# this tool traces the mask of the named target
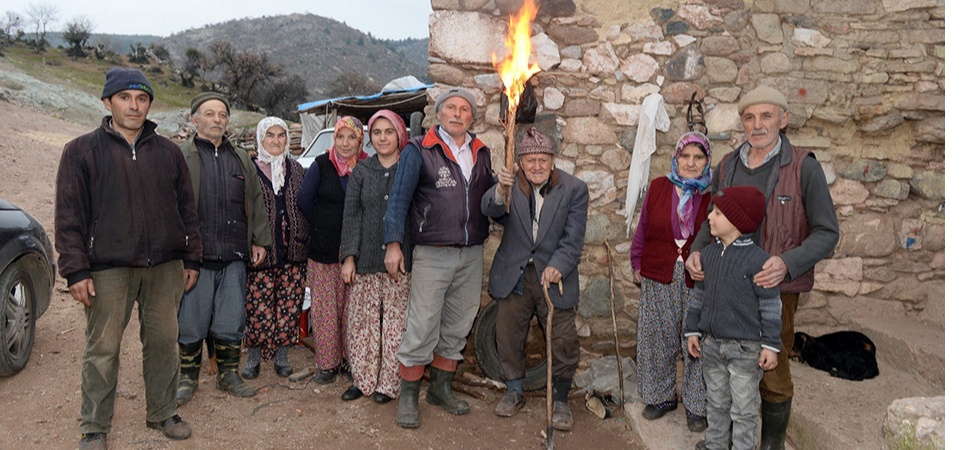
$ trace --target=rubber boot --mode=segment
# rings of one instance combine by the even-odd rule
[[[418,402],[421,386],[421,379],[424,375],[425,365],[411,366],[406,366],[403,364],[399,364],[400,388],[400,393],[396,416],[396,423],[403,428],[417,428],[420,423],[420,416],[418,408]]]
[[[189,344],[179,344],[179,355],[180,359],[179,376],[179,382],[176,395],[177,406],[182,406],[186,404],[191,400],[199,385],[199,377],[201,365],[203,341]]]
[[[761,441],[760,450],[784,450],[786,437],[786,433],[791,414],[791,399],[780,403],[769,402],[763,399],[761,409],[762,428],[761,433]]]
[[[288,347],[281,347],[275,352],[274,359],[274,366],[277,376],[284,378],[293,374],[293,370],[288,359]]]
[[[217,376],[217,388],[230,394],[236,397],[251,397],[257,394],[258,389],[245,383],[240,376],[238,372],[241,350],[241,345],[240,341],[228,341],[215,339],[215,349],[219,372]]]
[[[402,378],[400,384],[400,394],[396,416],[396,423],[403,428],[418,428],[420,421],[418,406],[418,401],[421,384],[421,379],[414,381],[409,381]]]
[[[468,414],[470,407],[466,401],[456,398],[451,389],[451,384],[454,378],[455,372],[449,372],[430,366],[430,383],[427,392],[426,401],[431,404],[442,407],[446,411],[455,415],[459,415]]]
[[[261,359],[261,350],[256,347],[248,347],[246,350],[247,359],[240,373],[244,379],[254,379],[259,375],[261,366],[260,367]]]

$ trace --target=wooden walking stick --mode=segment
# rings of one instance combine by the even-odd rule
[[[548,293],[548,289],[542,288],[548,309],[545,331],[546,347],[546,353],[547,381],[546,385],[547,413],[546,442],[546,448],[550,450],[554,449],[553,405],[553,367],[552,344],[552,327],[554,311],[554,306]],[[563,287],[560,279],[558,282],[559,289],[559,293],[563,295]]]
[[[607,253],[607,261],[609,269],[610,297],[610,307],[612,319],[617,359],[617,365],[619,380],[620,397],[619,406],[624,409],[625,405],[624,378],[623,376],[622,361],[616,315],[616,309],[614,295],[614,267],[611,249],[607,239],[604,243]]]

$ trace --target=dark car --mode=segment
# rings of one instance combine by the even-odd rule
[[[0,198],[0,296],[0,372],[0,376],[10,376],[20,371],[30,359],[35,337],[35,322],[47,309],[50,303],[55,276],[54,257],[51,244],[42,226],[30,214]]]

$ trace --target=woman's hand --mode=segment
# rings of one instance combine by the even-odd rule
[[[351,285],[354,281],[356,270],[356,266],[353,256],[347,256],[343,263],[341,272],[344,283]]]

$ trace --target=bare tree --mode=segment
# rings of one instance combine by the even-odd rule
[[[305,80],[299,76],[294,74],[287,77],[280,77],[264,85],[259,91],[258,96],[260,104],[268,114],[295,121],[299,118],[296,112],[296,106],[308,96]]]
[[[49,26],[57,22],[59,13],[59,9],[55,6],[47,3],[33,3],[28,6],[26,13],[28,24],[34,28],[34,39],[32,43],[37,53],[41,53],[47,45],[46,37]]]
[[[149,54],[149,50],[143,46],[142,42],[136,42],[135,45],[130,45],[130,54],[128,58],[129,62],[137,64],[145,64],[149,62],[148,56]]]
[[[195,47],[186,47],[183,64],[180,68],[181,85],[185,87],[195,87],[194,78],[199,76],[203,66],[207,64],[205,56],[200,50]]]
[[[154,43],[149,46],[149,51],[155,58],[161,62],[166,63],[170,62],[171,56],[169,52],[166,47],[161,44]]]
[[[381,90],[381,86],[367,76],[356,72],[344,72],[330,81],[328,85],[328,94],[332,97],[338,97],[356,95],[367,95]]]
[[[2,19],[0,19],[0,35],[8,44],[13,42],[18,31],[22,31],[21,28],[23,25],[23,18],[15,12],[11,11],[7,11],[4,15]]]
[[[99,60],[107,60],[113,63],[118,63],[118,54],[113,49],[117,44],[115,40],[104,35],[95,42],[94,50],[93,48],[95,57]]]
[[[67,52],[69,56],[77,58],[86,56],[85,48],[94,28],[93,21],[84,15],[75,17],[66,23],[64,31],[62,33],[62,37],[70,46]]]
[[[242,104],[249,110],[255,110],[259,107],[256,95],[258,86],[284,74],[283,70],[280,65],[272,63],[265,54],[260,55],[249,51],[238,52],[231,43],[225,40],[213,42],[209,47],[212,57],[208,59],[205,70],[221,70],[223,80],[227,88],[227,93],[232,100]]]

